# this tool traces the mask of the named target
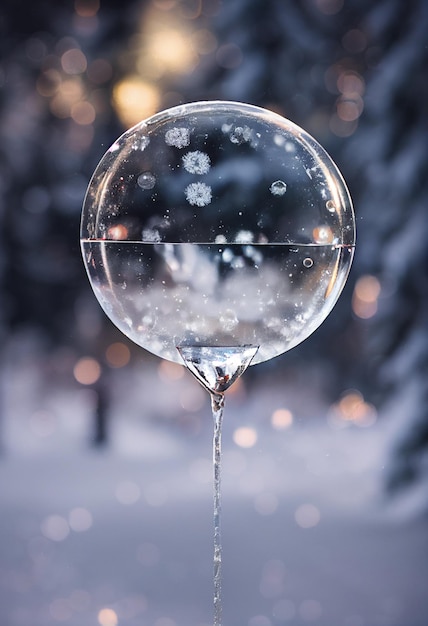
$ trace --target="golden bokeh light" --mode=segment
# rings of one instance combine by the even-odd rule
[[[96,112],[94,106],[90,103],[86,101],[79,101],[71,106],[70,117],[78,124],[84,126],[91,125],[95,120],[96,116]]]
[[[114,109],[123,125],[128,128],[136,124],[142,120],[154,114],[158,109],[160,105],[160,91],[152,84],[143,80],[137,75],[131,75],[124,78],[114,86],[112,97]]]
[[[235,443],[237,445],[244,448],[249,448],[253,447],[256,443],[258,437],[257,432],[254,428],[250,427],[239,427],[234,431],[233,436],[233,440]]]
[[[359,278],[356,283],[352,299],[352,308],[355,315],[362,319],[368,319],[372,317],[376,314],[378,307],[378,301],[381,291],[381,286],[379,281],[375,276],[369,275],[364,275]]]
[[[146,53],[138,67],[140,69],[149,70],[154,77],[160,77],[167,73],[189,73],[196,65],[198,61],[198,56],[192,44],[192,40],[187,33],[171,28],[164,28],[156,32],[154,32],[149,36],[146,49]]]
[[[129,347],[125,344],[121,342],[114,342],[107,347],[106,352],[106,358],[107,362],[110,366],[114,368],[118,368],[125,367],[129,362],[131,357],[131,353]]]
[[[93,384],[98,381],[101,375],[101,367],[98,361],[93,358],[89,357],[83,357],[78,360],[74,367],[73,372],[76,381],[84,385],[89,385]]]
[[[75,0],[74,6],[76,14],[82,17],[92,17],[96,15],[100,7],[100,0]]]
[[[271,424],[274,429],[279,430],[283,430],[288,428],[292,425],[293,421],[293,416],[291,412],[287,409],[282,408],[278,408],[272,413],[271,420]]]
[[[50,102],[50,110],[57,118],[65,118],[70,117],[72,106],[78,102],[81,101],[84,96],[83,86],[79,78],[68,78],[60,82]]]
[[[118,626],[118,617],[116,613],[113,609],[108,608],[104,608],[99,611],[98,616],[98,623],[102,626]]]
[[[61,64],[62,68],[65,73],[70,75],[81,74],[85,72],[87,68],[87,60],[85,55],[80,49],[76,48],[72,48],[64,52],[61,57]]]
[[[343,394],[341,398],[331,408],[329,414],[329,418],[332,425],[348,424],[352,423],[362,427],[367,427],[373,425],[377,419],[377,412],[375,408],[372,404],[366,402],[360,391],[356,390],[349,390]]]

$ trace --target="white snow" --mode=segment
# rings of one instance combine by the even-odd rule
[[[212,619],[212,488],[210,472],[212,426],[208,396],[183,368],[143,356],[131,367],[110,371],[108,386],[111,396],[109,423],[111,443],[105,450],[95,450],[89,446],[94,392],[72,381],[73,358],[63,354],[61,371],[36,349],[8,350],[1,380],[3,397],[2,454],[0,461],[1,534],[0,573],[0,622],[8,626],[50,626],[56,624],[99,626],[103,624],[164,626],[209,625]],[[225,623],[258,626],[274,626],[278,623],[324,626],[426,626],[427,610],[426,594],[428,529],[424,520],[391,506],[381,488],[389,435],[387,421],[377,420],[372,426],[333,428],[327,419],[328,411],[310,374],[288,382],[276,377],[271,365],[261,366],[256,380],[248,372],[227,397],[223,436],[223,611]],[[294,418],[288,427],[274,427],[270,418],[277,408],[288,409]],[[247,449],[236,444],[235,431],[244,428],[256,435]]]

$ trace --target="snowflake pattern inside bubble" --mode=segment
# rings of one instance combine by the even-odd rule
[[[194,206],[203,207],[211,203],[212,195],[211,187],[206,184],[202,182],[196,182],[188,185],[185,189],[185,194],[188,201],[190,205]]]
[[[184,167],[186,171],[192,174],[196,174],[201,175],[207,174],[210,168],[210,158],[207,154],[200,151],[193,151],[185,154],[182,158],[182,162]]]
[[[181,149],[189,145],[190,141],[190,132],[188,128],[182,127],[175,127],[165,132],[165,143],[170,146],[174,146]]]

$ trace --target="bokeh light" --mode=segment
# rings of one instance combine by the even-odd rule
[[[71,529],[75,532],[84,532],[88,530],[92,527],[93,522],[92,515],[89,510],[81,507],[76,507],[70,511],[68,518],[68,522]]]
[[[130,363],[131,353],[129,347],[125,343],[121,342],[114,342],[107,347],[105,355],[107,363],[114,368],[120,368],[124,367]]]
[[[233,436],[233,440],[235,443],[237,445],[244,448],[249,448],[253,447],[256,443],[258,437],[256,429],[251,427],[239,427],[234,431]]]
[[[67,520],[62,516],[54,514],[49,516],[44,519],[41,525],[41,531],[43,536],[52,541],[56,542],[60,542],[66,539],[70,532],[70,528]]]
[[[91,385],[98,381],[101,375],[101,367],[98,361],[91,357],[83,357],[78,360],[74,367],[73,372],[76,381],[84,385]]]
[[[127,505],[133,505],[139,500],[141,496],[141,492],[140,488],[136,482],[130,481],[123,481],[116,486],[115,493],[116,498],[120,504]]]
[[[271,420],[271,424],[274,429],[279,430],[283,430],[288,428],[292,425],[293,421],[293,416],[290,410],[283,408],[278,408],[272,413]]]
[[[114,85],[112,100],[113,106],[117,114],[123,125],[127,128],[132,126],[155,113],[158,109],[160,104],[160,93],[157,87],[150,83],[142,79],[137,75],[129,75]]]
[[[368,319],[374,316],[378,309],[378,299],[381,293],[381,286],[379,281],[375,276],[369,275],[363,275],[356,282],[352,299],[352,308],[355,315],[362,319]]]
[[[263,492],[256,495],[254,499],[254,507],[257,512],[261,515],[266,516],[271,515],[276,512],[279,502],[278,497],[274,493],[268,492]]]
[[[319,509],[313,504],[307,503],[299,506],[296,510],[294,515],[296,523],[302,528],[307,529],[317,526],[319,522],[321,517]]]
[[[371,403],[367,403],[359,390],[350,390],[343,393],[338,402],[334,403],[330,409],[328,417],[330,425],[334,427],[342,427],[351,423],[361,427],[368,427],[373,425],[377,419],[377,413],[376,409]]]
[[[98,623],[102,626],[117,626],[119,622],[117,614],[113,609],[109,608],[104,608],[99,611],[98,616]]]

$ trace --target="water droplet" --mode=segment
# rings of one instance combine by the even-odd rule
[[[197,183],[192,183],[185,188],[185,195],[188,202],[193,206],[197,206],[202,207],[210,204],[212,197],[212,192],[211,187],[201,182],[195,182]]]
[[[204,175],[209,171],[211,164],[208,154],[204,153],[200,151],[193,151],[185,154],[182,159],[183,165],[187,172],[193,174]]]
[[[273,195],[277,196],[281,196],[285,194],[287,187],[286,183],[281,180],[276,180],[278,181],[273,182],[270,187],[270,191]]]
[[[332,200],[328,200],[326,203],[326,207],[329,212],[334,212],[336,211],[336,207],[333,201]]]
[[[309,268],[313,266],[313,260],[309,257],[308,257],[303,260],[303,264],[305,268]]]
[[[156,183],[156,177],[150,172],[143,172],[138,176],[137,181],[138,184],[140,188],[145,190],[149,190],[153,189]]]
[[[165,142],[167,145],[176,147],[181,149],[189,145],[190,141],[190,129],[183,127],[175,127],[165,132]]]

